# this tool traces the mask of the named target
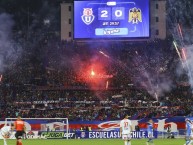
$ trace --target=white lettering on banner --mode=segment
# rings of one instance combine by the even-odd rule
[[[112,137],[117,135],[116,134],[114,135],[111,131],[110,137],[108,138],[114,138]]]
[[[100,133],[98,132],[96,132],[96,138],[100,138]]]
[[[109,138],[106,136],[106,132],[105,131],[103,135],[104,137],[105,138]],[[108,135],[108,134],[107,133],[107,135]]]
[[[144,138],[148,136],[145,136],[145,132],[143,131],[144,132],[140,131],[142,132],[132,132],[132,138]]]
[[[89,132],[89,137],[90,139],[94,138],[98,139],[99,138],[108,138],[106,139],[113,138],[120,138],[120,136],[119,132],[112,132],[108,131],[110,132],[106,131],[108,132],[104,131],[106,132]]]
[[[92,135],[90,131],[89,134],[89,138],[93,138],[92,137],[91,135]]]
[[[59,101],[50,100],[48,101],[33,101],[34,104],[45,104],[48,103],[46,104],[53,103],[59,103]]]
[[[133,138],[136,138],[137,134],[136,136],[137,132],[133,132],[132,135]]]
[[[145,136],[145,132],[142,132],[142,138],[146,137]]]
[[[72,138],[75,133],[68,133],[68,136],[67,133],[64,133],[64,137],[68,137],[67,136],[70,138],[71,136]]]
[[[45,101],[41,100],[43,101],[33,101],[33,104],[44,104],[55,103],[59,103],[61,101],[57,100],[51,100]],[[18,104],[31,104],[31,102],[15,102]]]
[[[107,139],[116,138],[120,138],[120,133],[116,131],[117,132],[113,131],[102,131],[100,132],[88,132],[89,134],[88,138],[89,137],[91,139]],[[135,132],[136,131],[132,132],[132,138],[147,138],[147,133],[146,135],[145,131]]]

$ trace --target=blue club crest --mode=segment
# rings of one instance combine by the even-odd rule
[[[82,17],[81,15],[82,20],[86,25],[90,25],[93,21],[95,17],[93,14],[93,12],[92,8],[84,8],[83,13]]]

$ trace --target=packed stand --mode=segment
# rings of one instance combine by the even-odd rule
[[[7,117],[15,117],[18,113],[27,118],[31,117],[35,118],[52,117],[67,117],[71,120],[77,120],[81,121],[88,120],[116,120],[122,118],[125,112],[129,113],[132,119],[167,116],[184,116],[190,114],[192,110],[192,101],[189,89],[189,86],[181,86],[175,81],[179,79],[174,73],[179,61],[179,59],[174,49],[168,49],[171,45],[171,40],[157,40],[134,43],[130,42],[121,43],[112,43],[105,47],[101,43],[94,46],[87,44],[77,44],[74,42],[57,42],[57,38],[52,38],[47,40],[43,39],[43,44],[40,43],[36,49],[31,48],[25,49],[31,53],[23,52],[22,60],[18,61],[14,66],[5,70],[1,83],[0,118],[3,119]],[[100,77],[95,79],[88,75],[87,71],[92,69],[92,64],[95,68],[96,64],[103,67],[98,69]],[[169,90],[165,88],[165,83],[169,84]],[[176,85],[176,89],[171,87]],[[185,102],[188,106],[183,106]]]

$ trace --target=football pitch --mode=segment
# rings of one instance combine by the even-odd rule
[[[123,140],[119,139],[85,139],[81,139],[63,140],[51,140],[47,139],[37,140],[33,139],[35,140],[26,139],[28,140],[23,140],[23,145],[124,145],[124,144]],[[155,139],[154,142],[155,145],[184,145],[185,141],[184,139]],[[147,139],[139,139],[137,140],[133,139],[131,143],[131,145],[146,145],[146,143]],[[7,145],[14,145],[16,144],[16,140],[7,140]],[[0,140],[0,145],[3,145],[3,140]]]

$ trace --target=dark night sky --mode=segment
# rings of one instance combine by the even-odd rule
[[[27,29],[27,25],[29,24],[29,25],[34,28],[31,29],[36,29],[41,26],[44,19],[48,19],[49,18],[52,20],[50,25],[52,26],[49,28],[56,30],[60,30],[60,3],[64,1],[64,0],[0,0],[0,13],[8,13],[12,15],[14,19],[15,23],[15,25],[14,29],[16,30]],[[175,21],[179,22],[185,27],[192,28],[193,20],[193,1],[191,0],[167,0],[167,15],[169,20],[174,23]],[[67,2],[72,2],[72,0],[65,0],[66,3]]]
[[[55,1],[49,0],[4,0],[0,0],[0,13],[6,13],[11,14],[15,22],[15,25],[14,30],[24,30],[28,28],[28,23],[30,27],[30,28],[34,30],[38,29],[42,25],[44,20],[47,19],[51,19],[51,28],[55,30],[59,30],[60,26],[60,2],[61,4],[62,0],[53,0]]]

